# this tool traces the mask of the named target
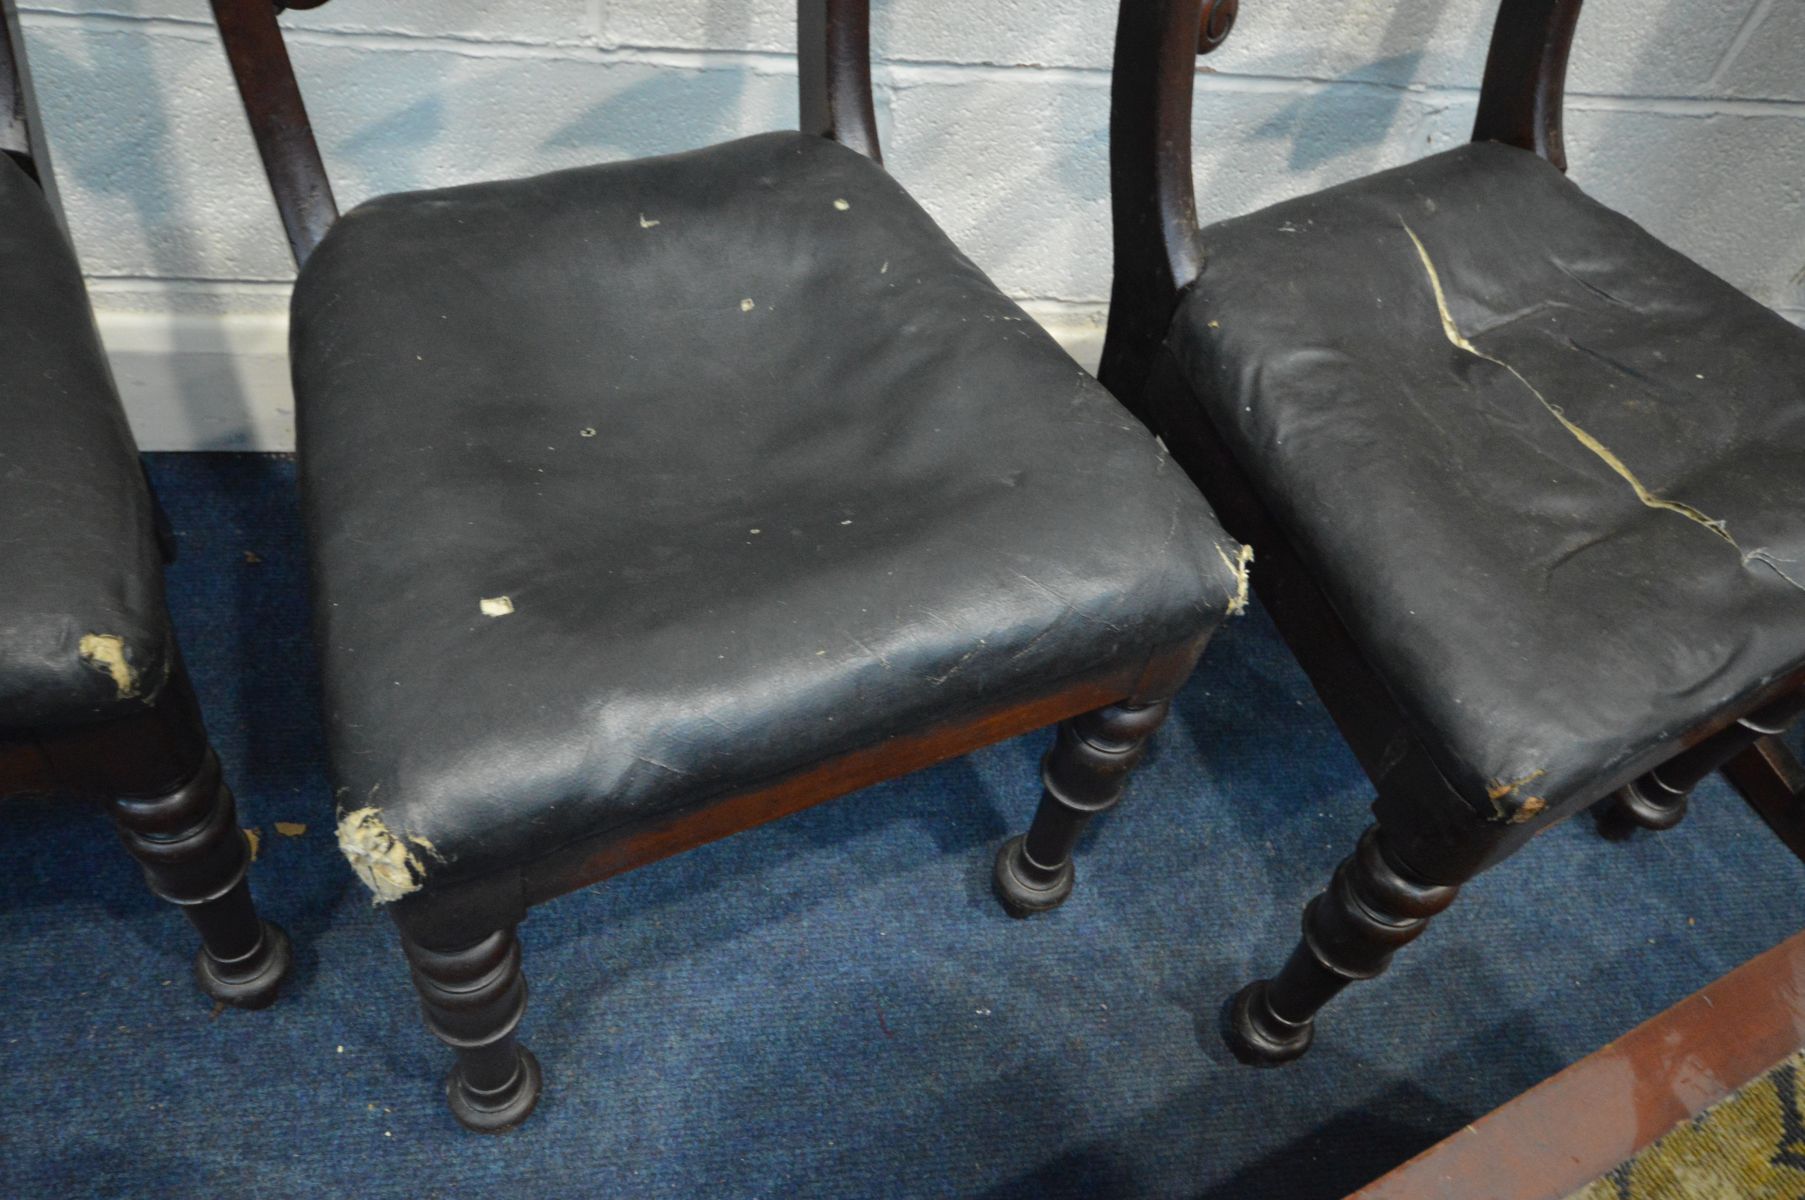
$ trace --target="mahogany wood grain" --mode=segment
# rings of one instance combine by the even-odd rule
[[[1205,0],[1130,0],[1119,7],[1111,91],[1110,169],[1115,267],[1108,326],[1098,379],[1144,422],[1152,424],[1143,396],[1153,359],[1183,292],[1204,268],[1204,254],[1198,226],[1191,153],[1192,94],[1198,40],[1204,27]]]
[[[1725,764],[1723,770],[1731,783],[1796,856],[1805,859],[1805,768],[1778,737],[1770,736],[1761,739]]]
[[[1502,0],[1495,21],[1472,140],[1499,142],[1530,150],[1564,170],[1566,161],[1562,131],[1562,107],[1568,59],[1583,0]]]
[[[268,0],[212,0],[213,11],[255,140],[296,262],[303,263],[337,217],[337,207],[277,20],[277,7]],[[299,3],[291,7],[316,7]]]
[[[894,779],[1137,695],[1143,680],[1165,671],[1187,676],[1202,646],[1190,644],[1156,655],[1148,667],[1116,667],[1094,678],[1074,682],[1051,694],[1000,706],[988,713],[897,736],[806,769],[785,778],[733,795],[707,800],[689,809],[659,816],[624,830],[614,829],[539,861],[525,869],[523,890],[526,904],[535,904],[890,779]]]
[[[211,0],[214,15],[295,260],[303,263],[339,214],[277,17],[282,8],[316,8],[326,0],[299,0],[279,5],[268,0]],[[834,139],[881,162],[870,69],[868,0],[798,0],[799,98],[802,130]]]
[[[798,64],[801,131],[833,139],[881,163],[872,87],[869,42],[869,0],[798,0]]]

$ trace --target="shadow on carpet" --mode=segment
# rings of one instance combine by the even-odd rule
[[[1611,846],[1575,820],[1476,882],[1379,983],[1353,989],[1328,1011],[1308,1059],[1273,1073],[1234,1065],[1213,1032],[1221,1000],[1290,952],[1302,907],[1367,823],[1367,783],[1264,615],[1253,611],[1220,634],[1119,809],[1081,846],[1077,896],[1050,918],[1011,922],[988,896],[993,848],[1031,814],[1044,735],[1017,740],[659,864],[537,909],[521,929],[532,998],[522,1032],[547,1070],[547,1094],[528,1126],[499,1140],[464,1135],[442,1106],[446,1053],[423,1032],[392,928],[337,858],[317,714],[292,463],[258,455],[150,455],[151,474],[179,532],[182,558],[170,571],[171,606],[244,822],[261,833],[253,886],[266,913],[293,933],[299,962],[289,993],[266,1013],[213,1012],[188,981],[194,942],[180,918],[150,898],[98,811],[62,801],[9,803],[0,851],[0,971],[13,1102],[0,1142],[0,1177],[9,1196],[535,1196],[1258,1197],[1330,1200],[1368,1180],[1799,929],[1805,871],[1720,781],[1705,784],[1680,829]]]

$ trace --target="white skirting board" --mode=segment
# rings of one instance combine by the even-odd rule
[[[295,442],[294,405],[286,352],[287,320],[283,314],[214,315],[172,315],[97,311],[97,323],[132,428],[141,451],[293,451]]]
[[[147,451],[292,451],[294,447],[294,404],[286,358],[287,319],[278,313],[228,315],[166,315],[100,310],[96,319],[139,447]],[[1085,369],[1095,370],[1101,349],[1104,327],[1102,306],[1027,303],[1023,305]]]

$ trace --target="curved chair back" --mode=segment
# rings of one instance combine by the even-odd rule
[[[216,20],[297,264],[304,261],[339,214],[276,16],[284,8],[316,8],[328,0],[211,0]],[[801,130],[834,139],[880,162],[869,57],[869,0],[797,0]]]
[[[1110,127],[1111,186],[1115,260],[1110,322],[1100,372],[1101,381],[1145,420],[1137,405],[1161,337],[1182,293],[1206,267],[1199,235],[1192,169],[1192,100],[1195,56],[1220,45],[1234,19],[1238,0],[1120,0],[1114,59]],[[1530,150],[1564,169],[1561,106],[1568,55],[1583,0],[1501,0],[1493,28],[1473,140],[1502,142]]]

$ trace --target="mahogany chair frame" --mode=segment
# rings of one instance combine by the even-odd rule
[[[249,844],[237,821],[234,799],[209,742],[190,681],[178,658],[152,704],[133,716],[74,728],[0,728],[0,796],[33,793],[75,794],[104,800],[124,846],[141,868],[151,893],[179,907],[202,937],[195,967],[199,987],[218,1002],[258,1009],[274,1002],[292,961],[288,939],[280,928],[258,918],[248,886]],[[0,1],[0,148],[48,190],[49,172],[13,0]],[[160,529],[165,561],[173,558],[174,540]]]
[[[1205,420],[1165,421],[1162,413],[1202,413],[1164,339],[1184,295],[1209,273],[1197,216],[1191,156],[1194,58],[1219,43],[1234,18],[1237,0],[1121,0],[1115,51],[1110,134],[1115,273],[1100,380],[1157,434],[1202,489],[1231,535],[1259,550],[1252,585],[1375,787],[1374,823],[1304,914],[1304,938],[1277,976],[1244,987],[1225,1011],[1225,1036],[1238,1058],[1257,1065],[1289,1063],[1309,1049],[1317,1012],[1348,984],[1380,975],[1397,949],[1415,939],[1469,879],[1512,853],[1563,813],[1512,823],[1484,817],[1456,793],[1440,773],[1226,445]],[[1805,671],[1777,680],[1741,712],[1699,724],[1665,761],[1636,761],[1597,785],[1597,799],[1610,801],[1606,829],[1668,827],[1681,818],[1689,791],[1711,771],[1734,759],[1738,784],[1780,794],[1781,772],[1765,755],[1779,747],[1773,736],[1805,709]],[[1582,0],[1503,0],[1494,25],[1473,137],[1528,149],[1564,170],[1561,115],[1565,70]]]
[[[1090,818],[1112,807],[1207,641],[1208,633],[1183,643],[1152,648],[1032,695],[1020,696],[965,719],[902,734],[746,790],[706,799],[682,811],[658,814],[521,866],[465,882],[420,890],[391,903],[429,1030],[454,1050],[458,1060],[447,1081],[449,1105],[459,1122],[478,1132],[504,1132],[528,1117],[541,1090],[541,1068],[514,1035],[526,1002],[516,927],[533,905],[857,790],[1053,724],[1058,731],[1042,763],[1043,792],[1029,830],[1001,847],[992,877],[1005,910],[1018,917],[1048,910],[1065,901],[1073,886],[1072,850]],[[330,188],[271,0],[212,0],[213,9],[297,264],[304,262],[337,215]],[[881,161],[871,82],[868,0],[798,0],[800,128]]]

